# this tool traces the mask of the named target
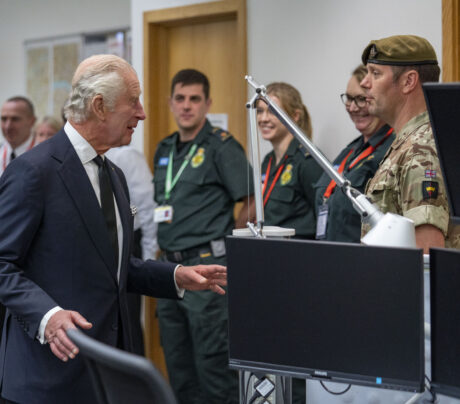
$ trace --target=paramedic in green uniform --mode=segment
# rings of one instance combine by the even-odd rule
[[[266,225],[273,225],[295,229],[297,238],[314,239],[316,223],[314,205],[314,190],[313,185],[322,173],[321,168],[306,150],[269,109],[263,101],[259,101],[257,105],[257,121],[259,131],[263,138],[271,142],[273,150],[265,156],[262,166],[264,217]],[[309,113],[303,103],[299,92],[291,85],[281,82],[277,82],[267,85],[267,93],[271,99],[287,113],[296,123],[303,132],[310,138],[312,131]]]
[[[342,94],[341,98],[350,117],[356,128],[361,134],[342,150],[333,162],[336,169],[346,178],[350,181],[352,187],[363,193],[368,180],[373,177],[378,168],[381,161],[394,139],[394,131],[379,118],[369,114],[364,88],[360,87],[360,83],[367,73],[367,69],[363,65],[359,65],[353,72],[347,86],[346,93]],[[336,185],[327,174],[323,173],[316,185],[316,209],[318,221],[316,238],[324,240],[359,243],[361,234],[361,218],[358,212],[354,209],[350,200]]]
[[[265,156],[262,166],[264,217],[264,225],[272,225],[287,228],[294,228],[296,232],[296,238],[313,239],[315,234],[314,185],[323,170],[280,121],[272,114],[267,105],[262,101],[258,101],[257,108],[257,117],[258,129],[263,138],[271,142],[273,150]],[[311,139],[312,130],[310,116],[302,101],[300,93],[292,85],[282,82],[277,82],[267,85],[267,94],[278,106],[282,108],[307,136]],[[292,378],[292,404],[304,404],[306,400],[306,384],[304,379],[296,379]]]
[[[200,72],[192,69],[178,71],[172,81],[170,106],[179,130],[160,142],[154,158],[155,201],[159,204],[155,211],[155,219],[158,223],[158,242],[162,252],[161,259],[185,265],[211,263],[226,264],[224,236],[231,234],[234,227],[244,227],[248,219],[248,208],[252,201],[253,187],[249,180],[252,176],[243,148],[228,132],[211,126],[206,116],[211,104],[208,78]],[[165,299],[159,299],[157,308],[162,342],[171,385],[180,404],[213,404],[238,403],[238,383],[237,372],[228,370],[227,323],[227,297],[205,292],[186,292],[183,300],[172,302]],[[233,214],[234,206],[236,201],[243,201],[243,206],[235,224]]]

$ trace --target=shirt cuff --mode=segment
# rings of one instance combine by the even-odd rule
[[[183,298],[185,293],[185,289],[183,288],[179,288],[176,281],[176,272],[178,268],[182,266],[180,264],[176,266],[174,270],[174,282],[176,290],[178,297],[182,299]]]
[[[37,338],[42,345],[47,343],[47,342],[44,335],[47,324],[52,315],[61,310],[64,310],[60,307],[58,305],[47,312],[42,319],[40,323]]]

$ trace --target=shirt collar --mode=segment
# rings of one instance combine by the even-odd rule
[[[389,125],[386,124],[380,128],[375,134],[371,136],[367,143],[374,147],[386,136],[388,132],[391,128]]]
[[[171,144],[174,148],[174,160],[183,158],[181,157],[190,150],[191,145],[196,144],[197,146],[201,144],[207,137],[208,133],[212,132],[212,127],[209,121],[206,119],[205,123],[194,139],[190,140],[186,146],[182,149],[180,153],[177,153],[177,143],[180,138],[179,131],[174,132],[172,137],[166,139],[165,143]]]
[[[88,143],[86,139],[82,137],[80,133],[67,121],[64,127],[64,130],[66,133],[79,158],[83,165],[93,160],[97,155],[97,154],[93,147]]]
[[[203,126],[195,138],[193,142],[194,143],[198,145],[202,143],[206,138],[207,134],[212,131],[212,127],[209,121],[206,119],[204,124]]]
[[[293,136],[293,138],[289,144],[289,145],[285,154],[288,156],[293,156],[296,152],[300,145],[299,141],[295,138]]]
[[[8,153],[10,153],[14,150],[14,152],[16,156],[17,157],[29,150],[34,139],[34,138],[31,134],[28,139],[22,144],[15,149],[12,148],[10,144],[5,140],[5,145],[7,145],[8,151]]]
[[[411,119],[405,124],[401,130],[401,132],[396,134],[396,138],[391,147],[392,149],[396,149],[404,143],[410,134],[412,134],[416,129],[425,124],[429,124],[429,119],[428,112],[424,110],[424,112],[416,116]]]

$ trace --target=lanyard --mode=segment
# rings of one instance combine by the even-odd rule
[[[4,150],[3,155],[3,170],[4,172],[6,168],[7,150],[7,146],[6,143],[3,147]],[[33,147],[35,143],[35,137],[33,137],[32,141],[27,150],[28,151],[33,148]]]
[[[172,146],[170,151],[167,169],[166,175],[165,186],[165,201],[169,200],[171,191],[172,191],[181,175],[188,164],[196,149],[198,145],[193,144],[190,149],[174,178],[172,178],[173,162],[173,153],[174,145]]]
[[[347,170],[349,171],[359,162],[371,154],[386,140],[388,136],[390,136],[394,129],[390,128],[383,138],[374,146],[370,145],[352,161]],[[331,180],[324,194],[324,199],[328,199],[333,192],[336,186],[336,182],[333,180]],[[352,148],[341,163],[337,171],[340,175],[344,171],[346,162],[354,150]]]
[[[275,176],[270,186],[267,194],[264,199],[263,203],[264,207],[267,203],[269,198],[276,183],[284,167],[285,163],[283,161],[283,163],[279,168],[277,171]],[[265,176],[264,188],[263,186],[262,196],[264,196],[266,189],[268,183],[272,160],[272,155],[269,160]],[[286,154],[284,160],[288,159],[287,158],[287,155]]]
[[[371,146],[371,145],[362,152],[359,156],[354,159],[350,165],[349,164],[348,170],[351,170],[357,163],[371,154],[385,141],[388,136],[390,136],[394,129],[390,128],[389,130],[381,140],[375,146]]]
[[[327,199],[328,199],[334,190],[336,186],[336,182],[333,180],[331,180],[324,194],[324,198]],[[351,154],[353,153],[353,149],[351,149],[341,163],[338,169],[337,170],[339,174],[343,174],[342,173],[344,170],[346,162]]]

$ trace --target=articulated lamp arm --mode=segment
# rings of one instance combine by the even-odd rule
[[[364,244],[377,245],[415,247],[415,231],[413,222],[401,216],[389,213],[384,215],[367,197],[357,190],[351,187],[350,182],[337,172],[329,161],[313,144],[289,116],[275,103],[269,97],[264,86],[259,84],[250,76],[246,76],[247,83],[254,88],[256,93],[246,105],[250,113],[250,123],[251,145],[253,161],[256,210],[256,222],[257,228],[250,224],[248,225],[255,235],[260,234],[263,226],[263,209],[261,184],[259,139],[256,118],[256,104],[260,99],[267,104],[270,110],[290,132],[306,149],[327,174],[348,197],[364,223],[368,223],[371,227],[371,231],[361,240]]]

